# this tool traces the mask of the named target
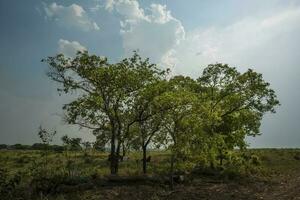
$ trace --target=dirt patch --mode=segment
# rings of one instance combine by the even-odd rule
[[[172,192],[167,186],[163,187],[160,185],[135,185],[133,184],[129,186],[124,185],[120,186],[98,187],[92,190],[86,191],[81,195],[81,199],[89,199],[94,200],[98,199],[117,200],[161,200],[220,200],[259,200],[263,199],[270,200],[295,200],[300,199],[300,176],[295,176],[291,177],[284,177],[286,178],[275,182],[254,181],[234,182],[220,182],[216,183],[212,182],[206,182],[202,180],[197,180],[191,184],[186,185],[182,184],[177,184]]]

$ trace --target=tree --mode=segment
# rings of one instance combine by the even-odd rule
[[[41,143],[35,143],[30,147],[34,150],[43,150],[47,148],[46,145],[47,144]]]
[[[188,142],[191,136],[191,126],[194,126],[194,121],[197,116],[196,112],[197,104],[197,94],[193,90],[193,86],[195,85],[195,81],[188,77],[180,76],[176,76],[169,80],[168,86],[168,90],[158,97],[157,98],[156,105],[159,110],[164,110],[166,111],[161,118],[162,130],[160,130],[160,138],[164,140],[169,147],[171,151],[171,155],[170,164],[171,167],[170,172],[171,176],[170,177],[171,188],[173,188],[174,165],[178,159],[184,159],[186,152],[188,148]]]
[[[168,87],[168,82],[161,78],[156,80],[152,83],[143,88],[138,95],[133,108],[133,112],[137,121],[137,129],[132,137],[136,141],[131,142],[138,142],[142,150],[143,154],[143,159],[142,157],[143,165],[143,173],[146,174],[147,172],[147,149],[148,145],[152,142],[152,140],[155,136],[161,129],[162,125],[162,118],[166,110],[157,108],[155,105],[156,98],[157,98],[165,92],[167,91]]]
[[[55,136],[57,132],[55,130],[52,132],[47,131],[46,129],[42,128],[42,126],[39,126],[39,129],[38,134],[41,140],[44,145],[45,149],[44,148],[45,152],[45,167],[47,167],[48,163],[48,158],[49,144],[53,141],[53,137]]]
[[[101,152],[105,152],[106,148],[105,146],[109,141],[110,138],[108,137],[104,134],[98,134],[96,137],[96,141],[94,142],[93,147],[94,149]]]
[[[81,141],[83,139],[79,138],[70,138],[70,141],[71,149],[76,151],[77,150],[81,150],[81,145],[80,147]]]
[[[203,128],[208,137],[214,137],[219,141],[213,140],[215,143],[214,147],[218,149],[217,150],[220,158],[222,158],[225,150],[233,150],[236,146],[242,149],[246,147],[245,136],[255,136],[259,134],[260,123],[264,114],[268,112],[275,113],[275,107],[279,105],[279,102],[275,94],[274,90],[270,89],[270,84],[264,81],[262,75],[250,69],[243,73],[238,72],[236,69],[225,64],[213,64],[204,69],[202,76],[197,79],[199,89],[202,93],[202,101],[206,102],[206,106],[207,110],[206,115],[207,122]]]
[[[168,90],[164,93],[156,98],[156,103],[157,109],[166,111],[161,119],[163,128],[162,132],[167,134],[164,138],[168,139],[167,143],[173,148],[174,153],[179,154],[183,151],[186,146],[185,143],[189,140],[190,134],[190,129],[193,125],[192,120],[194,121],[199,108],[198,105],[199,104],[198,100],[197,95],[193,90],[193,86],[196,84],[194,80],[189,77],[177,76],[169,80],[168,86]],[[199,122],[199,118],[197,118],[197,122]]]
[[[64,135],[64,137],[63,135],[61,139],[63,143],[63,144],[67,150],[74,150],[74,151],[82,149],[81,148],[81,146],[80,146],[82,139],[80,138],[71,138],[66,135]],[[89,143],[87,142],[83,143],[86,145],[89,145]]]
[[[86,151],[92,147],[92,143],[88,141],[85,141],[80,143],[83,145],[85,151]]]
[[[270,84],[263,79],[262,75],[251,70],[241,73],[225,64],[213,64],[208,66],[197,80],[183,76],[175,76],[168,80],[166,78],[168,71],[160,70],[147,59],[143,59],[135,52],[132,57],[124,59],[116,63],[109,63],[107,58],[88,54],[88,52],[79,52],[74,59],[64,57],[62,54],[44,59],[49,66],[48,77],[61,85],[58,89],[59,93],[73,94],[74,99],[63,107],[65,114],[65,121],[70,124],[75,124],[82,128],[90,129],[97,139],[95,145],[103,149],[110,145],[110,170],[112,175],[118,173],[120,151],[125,155],[127,149],[134,148],[143,149],[143,172],[147,173],[147,149],[149,144],[166,145],[172,150],[172,166],[175,157],[184,159],[187,155],[199,153],[204,154],[213,166],[216,158],[220,158],[221,165],[224,152],[232,150],[237,147],[243,150],[247,145],[244,137],[258,135],[261,120],[266,112],[275,112],[275,108],[279,103],[274,91],[269,88]],[[74,144],[81,141],[73,140]]]
[[[148,59],[143,60],[136,52],[131,58],[127,58],[118,63],[112,64],[108,63],[107,59],[99,56],[91,55],[86,52],[78,52],[77,56],[73,59],[67,58],[60,54],[54,57],[49,57],[43,61],[49,64],[49,71],[47,75],[56,82],[60,83],[62,87],[58,89],[59,92],[70,93],[74,91],[78,92],[78,97],[73,101],[65,105],[63,109],[67,112],[65,119],[68,124],[75,124],[93,130],[94,133],[103,134],[109,138],[111,157],[110,169],[112,174],[118,173],[118,159],[120,152],[121,144],[125,141],[129,134],[130,128],[137,120],[131,115],[131,109],[138,91],[150,82],[154,77],[163,75],[163,71],[156,68],[154,64],[150,64]]]
[[[55,136],[57,132],[55,130],[52,132],[47,131],[46,129],[42,128],[42,126],[39,126],[39,129],[38,134],[43,144],[49,145],[53,140],[54,135]]]

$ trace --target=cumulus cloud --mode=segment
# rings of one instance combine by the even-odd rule
[[[76,41],[70,41],[62,39],[61,38],[58,42],[58,52],[63,54],[68,57],[74,57],[78,51],[80,51],[82,52],[87,50],[86,47],[85,47],[78,42]]]
[[[106,2],[105,9],[112,11],[114,10],[120,15],[127,20],[133,20],[146,19],[147,17],[145,16],[144,11],[143,9],[139,7],[139,3],[135,0],[107,0]]]
[[[105,9],[119,16],[121,28],[120,32],[122,39],[125,56],[131,55],[133,50],[139,50],[140,54],[145,57],[150,57],[152,61],[164,66],[171,68],[174,74],[181,73],[188,75],[192,75],[199,74],[202,68],[208,64],[219,62],[228,63],[234,65],[242,65],[246,68],[251,67],[263,59],[261,56],[264,50],[273,52],[278,38],[285,40],[293,45],[294,37],[283,37],[296,32],[294,31],[300,27],[300,7],[287,7],[272,13],[268,11],[268,15],[253,15],[250,17],[242,19],[228,26],[218,27],[213,26],[209,27],[196,29],[186,32],[181,22],[172,15],[165,5],[157,4],[152,4],[147,8],[141,8],[137,0],[106,0]]]
[[[173,61],[170,55],[172,55],[172,49],[184,39],[185,33],[183,26],[179,20],[172,16],[171,12],[167,9],[165,5],[153,4],[145,10],[141,8],[138,2],[134,0],[107,0],[105,7],[106,9],[119,15],[121,19],[120,21],[121,29],[120,31],[123,43],[123,47],[125,52],[125,56],[131,55],[133,50],[138,50],[141,55],[146,57],[150,57],[153,62],[159,63],[163,60],[171,64]]]
[[[73,4],[69,6],[58,5],[55,2],[49,5],[45,4],[44,5],[44,9],[46,16],[47,19],[53,20],[60,24],[61,25],[69,27],[75,27],[85,31],[98,30],[100,29],[96,22],[95,22],[90,18],[88,16],[85,10],[80,6],[76,4]]]

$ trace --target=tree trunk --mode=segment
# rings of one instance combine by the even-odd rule
[[[221,167],[223,164],[224,155],[222,149],[219,149],[219,163]]]
[[[116,163],[115,159],[116,161],[115,148],[115,132],[114,127],[112,131],[111,144],[110,159],[110,168],[111,174],[115,174],[117,173],[116,170],[115,163]]]
[[[126,151],[124,141],[122,144],[122,157],[124,158],[126,155]]]
[[[115,162],[115,171],[117,175],[118,173],[119,165],[120,151],[121,144],[119,140],[118,139],[118,143],[116,151]]]
[[[215,169],[215,166],[213,161],[210,161],[210,167],[211,169]]]
[[[171,158],[171,162],[170,177],[170,189],[173,190],[174,188],[174,155],[172,152]]]
[[[143,145],[142,150],[143,148],[143,173],[146,174],[147,172],[147,158],[146,145]]]
[[[223,157],[220,157],[220,166],[223,166]],[[221,156],[222,156],[222,155],[221,154]]]

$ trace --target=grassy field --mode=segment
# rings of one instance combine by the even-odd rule
[[[184,180],[176,184],[174,189],[170,190],[168,182],[168,174],[170,167],[170,155],[166,152],[150,152],[151,157],[151,161],[148,166],[149,172],[146,178],[142,173],[141,153],[131,153],[128,160],[121,162],[119,174],[118,178],[109,176],[109,163],[107,160],[108,154],[96,152],[68,152],[58,153],[50,152],[47,156],[41,151],[28,151],[6,150],[0,151],[0,163],[2,187],[6,184],[6,194],[10,193],[12,195],[0,196],[0,199],[46,199],[57,200],[70,199],[74,200],[85,199],[202,199],[300,199],[300,149],[249,149],[249,153],[257,155],[260,160],[256,170],[249,175],[226,174],[202,171],[194,172],[192,169],[196,166],[192,164],[186,164],[185,168],[190,169],[184,176]],[[8,184],[14,185],[8,188]],[[5,175],[6,180],[3,180]]]

